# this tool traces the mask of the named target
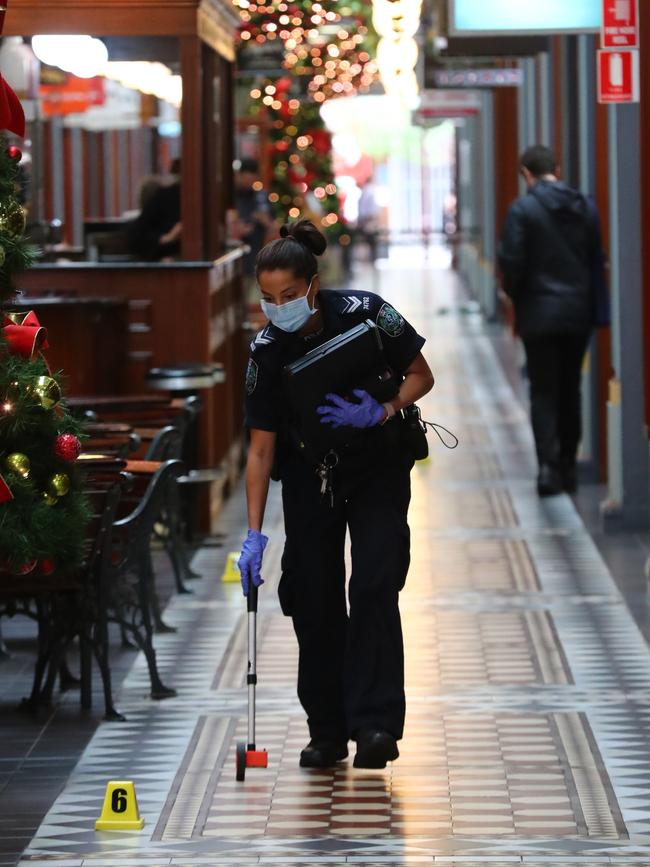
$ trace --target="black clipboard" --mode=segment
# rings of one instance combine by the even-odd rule
[[[321,423],[316,407],[326,404],[325,394],[333,393],[354,401],[353,389],[364,389],[382,403],[392,399],[399,389],[396,379],[386,360],[379,330],[373,321],[369,319],[316,347],[283,369],[284,388],[289,404],[293,427],[312,452],[322,453],[350,440],[355,432],[347,427],[335,429]]]

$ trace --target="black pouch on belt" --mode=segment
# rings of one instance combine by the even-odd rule
[[[403,441],[415,460],[423,460],[427,458],[429,454],[429,450],[426,432],[426,426],[422,421],[419,407],[413,404],[403,409]]]

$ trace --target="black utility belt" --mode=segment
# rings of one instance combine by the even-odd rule
[[[334,483],[335,473],[346,475],[359,461],[365,464],[402,450],[414,461],[425,460],[429,454],[427,428],[433,430],[446,448],[455,449],[459,443],[458,438],[443,425],[422,420],[420,408],[416,404],[412,404],[388,420],[384,425],[357,431],[347,428],[348,441],[336,447],[332,446],[326,451],[316,452],[303,440],[294,428],[293,435],[293,446],[320,479],[321,485],[321,495],[329,497],[330,505],[334,506]],[[449,436],[449,442],[442,436],[441,431]]]

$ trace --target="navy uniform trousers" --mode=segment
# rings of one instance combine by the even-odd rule
[[[402,454],[351,480],[336,478],[334,506],[320,492],[320,480],[311,468],[299,458],[291,460],[282,477],[286,539],[279,592],[283,612],[292,617],[299,646],[298,696],[307,714],[311,738],[346,741],[364,727],[382,728],[398,739],[402,737],[405,713],[403,642],[398,597],[406,579],[410,558],[410,534],[407,517],[410,495],[410,471],[414,462]],[[350,532],[352,568],[349,587],[349,616],[346,603],[344,550],[347,526]]]

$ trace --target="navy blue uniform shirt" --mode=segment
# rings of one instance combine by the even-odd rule
[[[328,290],[318,292],[323,328],[305,336],[287,333],[270,324],[260,331],[252,342],[246,377],[246,427],[279,433],[284,430],[286,408],[282,385],[282,368],[299,358],[311,349],[369,319],[376,323],[380,331],[386,359],[395,373],[402,377],[422,348],[426,340],[387,302],[378,295],[367,292],[340,292]]]

